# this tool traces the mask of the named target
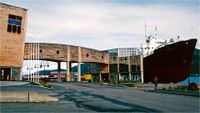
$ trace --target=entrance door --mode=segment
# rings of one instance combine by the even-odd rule
[[[12,79],[11,78],[11,68],[0,68],[0,73],[1,71],[0,76],[1,74],[1,79],[0,80],[4,81]]]

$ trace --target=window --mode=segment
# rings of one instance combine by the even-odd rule
[[[17,26],[15,25],[13,25],[13,32],[15,33],[17,29]]]
[[[43,52],[41,48],[39,52],[42,53]]]
[[[89,54],[87,52],[86,57],[89,57]]]
[[[17,33],[21,33],[21,26],[17,26]]]
[[[104,59],[104,56],[102,56],[102,59]]]
[[[12,26],[9,24],[8,23],[7,31],[10,32],[12,31]]]
[[[58,50],[56,50],[56,54],[59,55],[60,53],[60,51]]]
[[[19,35],[21,32],[21,31],[22,17],[20,16],[18,16],[10,14],[8,16],[8,22],[7,31],[10,32],[16,33],[16,31]]]

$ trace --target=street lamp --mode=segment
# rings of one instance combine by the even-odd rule
[[[36,80],[39,84],[39,72],[40,64],[38,63],[39,64],[35,64],[34,68],[37,70],[36,73],[37,76],[36,77],[37,79]]]
[[[28,73],[28,81],[30,81],[30,71],[33,70],[33,68],[29,66],[29,67],[27,67],[28,72],[29,71],[29,73]],[[32,77],[31,77],[32,78]],[[32,79],[31,80],[32,80]]]
[[[49,67],[49,63],[46,61],[47,62],[43,61],[42,61],[40,65],[40,69],[41,68],[43,67],[44,75],[45,77],[45,67]]]

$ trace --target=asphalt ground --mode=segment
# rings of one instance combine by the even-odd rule
[[[199,112],[199,98],[197,97],[178,95],[165,94],[152,92],[125,87],[112,86],[99,84],[82,84],[78,83],[70,84],[71,83],[60,84],[56,83],[55,86],[59,86],[68,90],[61,90],[60,93],[72,101],[73,101],[79,106],[83,106],[89,109],[99,112],[103,111],[118,112],[172,112]],[[60,88],[55,88],[58,89]]]
[[[58,112],[56,113],[63,112],[154,112],[186,112],[190,113],[195,112],[199,112],[199,97],[185,96],[181,95],[161,94],[163,93],[148,92],[144,90],[139,90],[134,88],[130,88],[122,86],[115,86],[107,84],[82,83],[81,83],[51,83],[54,89],[50,90],[46,89],[40,87],[36,85],[25,84],[20,86],[1,86],[1,91],[7,91],[11,90],[20,91],[33,91],[50,95],[59,98],[59,102],[35,103],[1,103],[1,113],[8,112],[39,112]]]

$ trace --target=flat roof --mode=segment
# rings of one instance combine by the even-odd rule
[[[28,9],[16,6],[15,6],[8,4],[7,4],[0,2],[1,5],[3,5],[11,7],[19,8],[24,10],[27,11]]]

